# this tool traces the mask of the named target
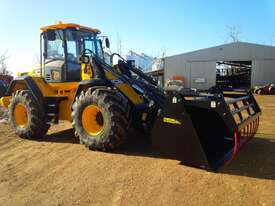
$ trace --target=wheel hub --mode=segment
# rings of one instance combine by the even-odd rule
[[[28,122],[28,116],[26,107],[22,103],[18,103],[15,107],[14,111],[14,115],[15,121],[18,126],[23,128],[24,126],[25,128]]]
[[[84,110],[82,114],[82,124],[85,131],[90,135],[95,136],[100,134],[103,130],[104,121],[103,116],[99,107],[95,105],[88,105]]]

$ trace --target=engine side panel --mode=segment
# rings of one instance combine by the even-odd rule
[[[77,82],[50,83],[45,82],[44,78],[38,77],[34,77],[26,76],[17,79],[12,82],[5,96],[1,100],[1,105],[7,108],[9,104],[9,101],[13,93],[19,90],[30,90],[33,94],[37,101],[38,101],[42,108],[45,108],[46,106],[47,99],[56,99],[59,103],[59,107],[58,120],[66,120],[71,121],[71,105],[74,100],[75,96],[79,83]]]

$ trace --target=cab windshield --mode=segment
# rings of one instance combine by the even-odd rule
[[[103,53],[101,44],[101,40],[98,38],[96,34],[91,32],[80,30],[71,29],[67,29],[65,30],[56,30],[55,33],[55,38],[48,39],[47,44],[47,59],[57,59],[64,60],[65,58],[65,53],[67,56],[67,61],[72,62],[77,62],[77,57],[83,53],[84,49],[88,49],[92,51],[95,55],[102,59],[103,59]],[[66,49],[65,47],[66,44]]]
[[[95,33],[83,31],[79,30],[80,31],[74,31],[68,30],[66,31],[67,51],[68,61],[75,61],[78,55],[82,55],[80,54],[86,49],[87,49],[91,50],[94,54],[100,58],[103,58],[103,54],[102,50],[101,41],[97,36]]]

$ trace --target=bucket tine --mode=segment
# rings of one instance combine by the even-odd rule
[[[252,138],[255,134],[255,121],[253,121],[252,124],[251,132],[251,136]]]
[[[230,158],[226,163],[227,164],[228,164],[234,159],[237,154],[239,150],[239,136],[238,132],[235,132],[234,135],[234,145],[232,154]]]
[[[254,122],[252,122],[247,125],[248,129],[248,139],[251,138],[252,134],[251,136],[252,132],[252,123]]]

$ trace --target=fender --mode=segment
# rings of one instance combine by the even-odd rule
[[[28,76],[22,76],[24,77],[19,77],[12,81],[9,86],[4,96],[12,96],[12,93],[18,90],[18,89],[22,90],[23,89],[31,91],[31,92],[36,100],[42,107],[44,106],[43,95],[39,88],[36,84],[32,77]]]
[[[93,87],[95,89],[99,87],[113,87],[113,86],[112,82],[107,80],[108,79],[92,79],[88,80],[84,80],[80,82],[74,97],[74,102],[73,100],[71,107],[75,101],[77,96],[80,95],[81,91],[84,91],[88,89],[89,88]]]
[[[81,92],[82,91],[86,90],[87,88],[94,87],[112,87],[113,85],[114,84],[110,81],[102,79],[91,79],[89,80],[81,81],[79,84],[79,85],[76,92],[75,97],[79,95]]]

